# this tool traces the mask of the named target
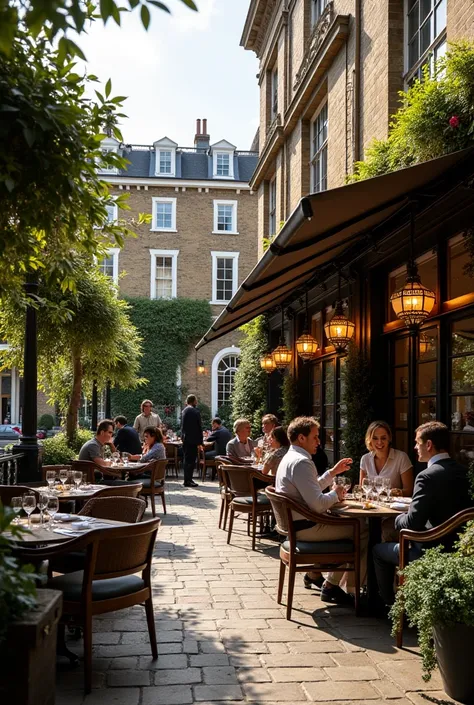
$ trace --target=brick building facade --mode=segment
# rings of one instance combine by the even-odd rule
[[[258,194],[259,238],[275,235],[306,193],[342,186],[372,139],[386,139],[391,115],[396,111],[399,99],[398,92],[410,83],[424,64],[443,54],[449,41],[474,38],[474,4],[470,0],[312,0],[251,0],[241,42],[243,47],[255,52],[260,61],[260,157],[250,185]]]
[[[138,219],[139,213],[152,213],[152,223],[132,226],[138,237],[127,239],[122,250],[112,248],[101,265],[104,271],[116,279],[122,295],[158,298],[182,297],[208,300],[211,304],[212,316],[217,316],[257,261],[257,196],[250,190],[249,182],[257,160],[257,153],[240,151],[225,139],[211,145],[206,120],[197,120],[194,148],[183,148],[166,137],[149,146],[123,145],[110,138],[104,140],[103,148],[116,151],[130,162],[126,169],[119,172],[109,169],[102,174],[109,181],[112,194],[129,193],[129,211],[120,214],[115,207],[110,209],[110,218]],[[194,348],[178,376],[186,393],[194,393],[215,413],[222,402],[228,398],[239,353],[240,333],[236,331],[215,343],[208,344],[197,356]],[[204,361],[204,372],[198,372],[199,361]],[[163,400],[152,399],[159,406]]]

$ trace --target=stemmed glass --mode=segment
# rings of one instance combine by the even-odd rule
[[[20,496],[16,497],[11,498],[11,507],[14,512],[16,516],[12,523],[19,524],[19,514],[21,513],[22,507],[23,498]]]
[[[112,453],[112,464],[113,466],[117,465],[120,461],[120,453],[116,451]]]
[[[363,497],[363,490],[362,486],[357,484],[353,487],[353,491],[352,491],[354,499],[357,501],[361,501]]]
[[[124,466],[128,466],[129,460],[129,453],[125,452],[122,452],[122,461]]]
[[[68,475],[68,470],[66,469],[61,469],[59,472],[59,477],[62,485],[64,486],[66,483]]]
[[[43,513],[46,508],[48,503],[49,495],[48,495],[44,493],[40,493],[37,506],[40,510],[40,524],[43,525],[44,523],[44,518]]]
[[[377,501],[380,502],[380,495],[382,491],[383,487],[383,479],[380,477],[376,477],[375,479],[374,477],[374,482],[373,486],[376,494],[377,496]]]
[[[391,482],[390,478],[386,477],[382,479],[382,490],[381,494],[385,494],[385,501],[388,502],[390,501],[391,483]]]
[[[28,527],[30,530],[31,526],[30,517],[31,513],[35,510],[36,506],[36,496],[33,494],[24,494],[22,498],[22,506],[28,517]]]
[[[364,477],[362,481],[362,483],[363,493],[365,494],[366,502],[367,500],[368,502],[371,491],[373,485],[373,481],[371,478],[365,477]]]
[[[50,470],[46,472],[46,480],[50,489],[52,489],[54,485],[56,478],[56,473],[54,470]]]
[[[58,497],[49,496],[48,499],[47,505],[45,509],[50,518],[51,525],[49,530],[53,531],[54,521],[54,515],[58,512],[59,508],[59,501]]]

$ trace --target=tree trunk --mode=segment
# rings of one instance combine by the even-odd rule
[[[82,382],[83,372],[81,359],[78,351],[72,351],[73,373],[73,380],[72,391],[66,417],[66,430],[68,442],[72,443],[75,434],[77,429],[78,421],[78,411],[80,406],[81,400]]]

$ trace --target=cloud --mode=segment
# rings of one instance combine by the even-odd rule
[[[175,0],[176,6],[170,6],[172,14],[172,24],[174,29],[182,33],[197,32],[205,32],[210,28],[212,19],[218,12],[216,6],[216,0],[196,0],[196,4],[198,8],[198,12],[193,11],[188,8],[179,0]]]

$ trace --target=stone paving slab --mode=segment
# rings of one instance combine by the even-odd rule
[[[163,519],[155,549],[152,576],[159,659],[152,661],[145,612],[141,606],[101,616],[93,622],[93,691],[84,698],[82,669],[58,672],[56,705],[252,705],[317,703],[321,705],[426,705],[431,701],[441,705],[454,702],[444,694],[438,672],[427,684],[422,679],[419,652],[414,632],[407,632],[402,651],[395,647],[388,622],[356,617],[350,608],[321,603],[317,591],[305,591],[300,574],[296,579],[292,622],[285,619],[285,604],[277,605],[278,544],[264,538],[257,542],[257,551],[252,552],[244,521],[236,520],[230,546],[226,542],[226,534],[217,528],[220,499],[217,484],[208,482],[195,489],[185,489],[175,481],[166,484],[168,513]],[[82,642],[69,642],[69,647],[82,657]]]

